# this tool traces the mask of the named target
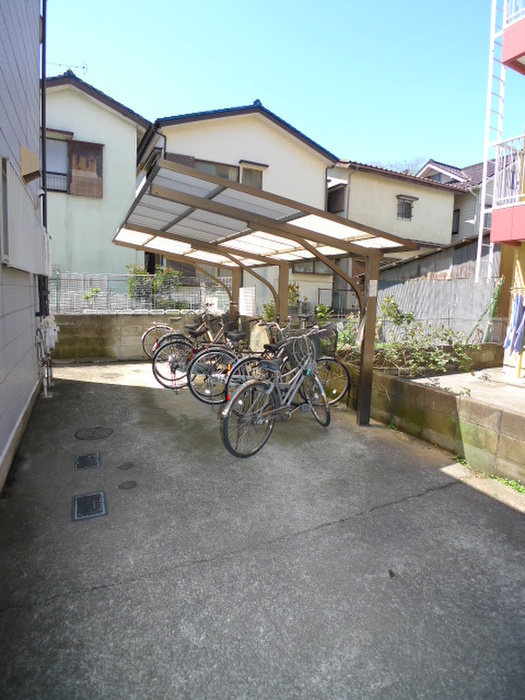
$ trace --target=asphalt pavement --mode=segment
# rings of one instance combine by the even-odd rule
[[[58,366],[48,396],[40,395],[0,500],[0,696],[3,700],[239,698],[521,699],[525,696],[525,496],[499,483],[476,476],[446,452],[377,423],[357,427],[354,411],[336,407],[329,428],[321,428],[310,413],[297,412],[289,422],[278,424],[265,448],[249,459],[236,459],[221,445],[218,410],[198,402],[187,390],[175,393],[156,384],[148,363]]]

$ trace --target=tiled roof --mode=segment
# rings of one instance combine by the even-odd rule
[[[439,183],[426,178],[422,178],[418,176],[392,170],[383,167],[350,161],[342,160],[337,163],[335,167],[338,167],[371,172],[371,173],[376,172],[394,178],[410,181],[416,184],[423,184],[438,188],[439,189],[456,189],[460,187],[460,183]]]
[[[453,177],[457,178],[465,183],[466,186],[478,186],[482,183],[483,171],[483,162],[461,168],[457,167],[430,159],[424,168],[433,166],[448,173]],[[494,173],[494,161],[488,161],[488,176],[492,177]]]
[[[63,85],[71,85],[100,101],[119,113],[135,122],[146,130],[152,123],[135,112],[79,78],[71,70],[67,70],[64,74],[57,76],[46,78],[46,88]]]

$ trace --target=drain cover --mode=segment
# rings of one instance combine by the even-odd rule
[[[118,488],[124,490],[128,490],[132,489],[136,487],[137,483],[136,481],[130,480],[131,481],[126,481],[119,485]]]
[[[72,506],[72,512],[71,517],[72,521],[83,520],[107,515],[107,507],[105,493],[103,491],[99,492],[73,497]]]
[[[76,431],[74,435],[77,439],[84,440],[93,440],[106,438],[110,436],[113,432],[113,430],[109,428],[99,427],[94,427],[92,428],[87,428]]]
[[[130,469],[134,466],[133,462],[126,462],[116,467],[120,470],[121,470],[125,471]]]
[[[100,452],[95,452],[82,455],[75,456],[74,465],[75,469],[81,469],[96,468],[101,466],[101,461]]]

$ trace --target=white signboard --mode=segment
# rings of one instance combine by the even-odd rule
[[[239,314],[245,316],[256,316],[256,290],[255,286],[252,287],[241,287],[239,291]]]

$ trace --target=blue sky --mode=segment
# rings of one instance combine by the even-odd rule
[[[438,3],[416,0],[267,0],[255,2],[251,0],[148,0],[91,0],[82,3],[70,0],[47,0],[47,75],[57,75],[71,68],[79,77],[150,120],[171,115],[251,104],[256,100],[343,160],[389,165],[431,158],[461,167],[482,161],[488,68],[491,0],[442,0]],[[504,137],[523,133],[525,125],[525,82],[507,71]]]

